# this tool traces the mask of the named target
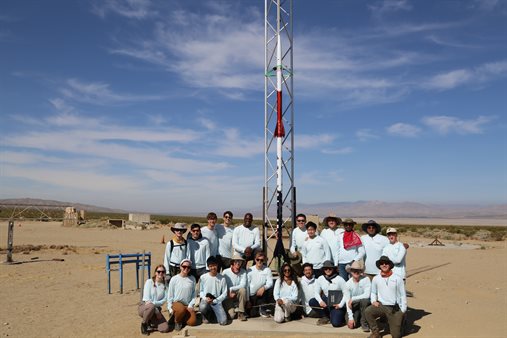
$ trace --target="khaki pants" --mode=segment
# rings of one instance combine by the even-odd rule
[[[365,310],[365,316],[370,328],[372,332],[378,332],[379,330],[377,324],[376,318],[381,317],[386,317],[388,322],[390,333],[393,338],[401,338],[401,328],[403,320],[404,314],[402,311],[392,306],[381,305],[378,307],[371,305]]]
[[[185,323],[190,326],[196,326],[197,322],[197,320],[196,313],[193,311],[189,311],[187,306],[182,303],[178,302],[174,302],[172,305],[172,309],[174,313],[174,322],[177,323],[181,324],[185,324]]]
[[[169,326],[167,321],[160,311],[160,308],[155,307],[155,305],[151,303],[146,303],[144,302],[138,306],[138,312],[139,316],[143,318],[143,323],[151,325],[156,325],[159,332],[169,332]]]
[[[288,300],[285,301],[282,308],[277,302],[275,306],[274,321],[278,323],[282,323],[284,322],[286,318],[290,318],[290,315],[296,310],[296,306],[294,305],[292,301]]]
[[[237,290],[236,296],[233,298],[229,298],[229,296],[223,301],[223,305],[225,310],[229,315],[232,319],[234,319],[236,312],[243,313],[245,312],[245,306],[248,298],[246,292],[245,288],[240,288],[242,289]],[[237,312],[236,310],[237,307]]]

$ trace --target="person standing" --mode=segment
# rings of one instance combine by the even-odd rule
[[[219,261],[221,270],[228,269],[231,265],[231,258],[233,255],[233,250],[232,239],[234,230],[233,223],[233,213],[230,211],[225,211],[223,215],[223,224],[218,224],[215,228],[218,240],[218,254],[217,258]]]
[[[386,236],[381,235],[381,227],[378,223],[373,220],[370,220],[366,223],[362,224],[362,229],[366,234],[361,237],[361,241],[364,247],[365,251],[365,272],[372,281],[373,277],[379,273],[379,270],[376,266],[376,262],[380,257],[384,248],[389,242]]]
[[[354,230],[354,225],[357,223],[350,218],[346,218],[343,222],[345,230],[342,235],[338,237],[339,260],[338,269],[339,275],[346,281],[348,280],[349,276],[345,269],[347,265],[351,265],[354,261],[358,261],[362,259],[364,255],[364,247],[358,234]]]
[[[320,318],[317,322],[317,325],[324,325],[330,322],[334,328],[345,325],[346,302],[349,297],[345,282],[339,275],[336,270],[336,267],[331,260],[326,260],[322,266],[323,273],[316,281],[314,298],[310,300],[309,304],[318,314]],[[342,299],[337,303],[333,303],[329,296],[329,291],[342,291]]]
[[[210,256],[207,260],[207,264],[209,272],[201,276],[200,283],[200,300],[199,309],[204,318],[203,321],[208,322],[213,322],[215,318],[220,325],[227,325],[227,316],[223,306],[223,302],[227,296],[227,285],[226,280],[222,275],[218,273],[218,261],[214,256]],[[212,311],[215,314],[213,319]]]
[[[183,223],[176,223],[171,227],[171,231],[174,233],[174,237],[169,241],[167,242],[165,251],[164,256],[164,266],[169,275],[165,277],[170,277],[179,274],[180,271],[179,264],[184,258],[187,258],[188,251],[187,242],[183,236],[186,231],[187,224]]]
[[[180,262],[181,272],[177,275],[172,277],[169,283],[167,298],[167,305],[169,313],[174,315],[175,331],[180,331],[184,325],[195,326],[197,323],[197,318],[194,310],[195,296],[195,289],[196,281],[194,277],[190,275],[190,271],[192,263],[189,259],[185,259]]]
[[[235,252],[241,255],[245,260],[245,267],[247,262],[253,260],[256,254],[260,249],[260,233],[257,227],[252,226],[253,219],[253,215],[250,213],[246,213],[244,217],[244,223],[234,229],[233,236],[233,245]]]
[[[369,278],[363,274],[364,269],[359,262],[353,262],[351,266],[347,266],[346,270],[350,273],[351,277],[346,283],[346,284],[350,297],[347,301],[347,308],[348,320],[347,324],[350,329],[357,328],[360,324],[363,332],[368,332],[370,331],[364,312],[370,304],[371,282]]]
[[[311,263],[315,270],[320,269],[324,261],[331,260],[331,252],[327,243],[323,238],[316,234],[317,225],[312,222],[308,222],[306,226],[308,238],[305,241],[301,251],[303,264],[306,263]],[[319,273],[315,272],[316,277],[320,276],[320,271]]]
[[[377,317],[386,318],[388,322],[390,333],[393,338],[400,338],[403,319],[407,308],[406,294],[403,280],[400,276],[393,273],[394,263],[386,256],[381,256],[376,263],[377,267],[380,269],[380,273],[373,278],[371,286],[371,297],[370,295],[371,304],[365,311],[366,318],[372,333],[369,337],[374,338],[379,338],[381,337],[377,323]]]
[[[227,282],[228,290],[228,296],[224,302],[224,307],[225,309],[233,320],[236,316],[241,321],[246,321],[247,319],[245,314],[246,304],[248,299],[247,296],[247,272],[242,267],[244,260],[241,256],[235,254],[232,258],[230,268],[224,269],[223,274]]]
[[[298,214],[296,217],[297,228],[296,226],[293,230],[292,229],[290,250],[291,254],[295,255],[300,252],[302,248],[307,237],[306,228],[306,215],[302,214]]]
[[[190,238],[187,239],[188,245],[188,257],[192,263],[191,275],[195,277],[197,283],[199,280],[201,275],[203,275],[206,271],[206,261],[209,256],[210,258],[210,245],[208,240],[202,236],[201,232],[201,228],[199,224],[192,224],[190,228]]]
[[[144,286],[142,301],[138,308],[138,315],[143,318],[141,325],[141,333],[145,335],[149,335],[149,328],[152,326],[156,326],[159,332],[169,332],[169,325],[162,313],[162,306],[167,300],[168,289],[165,284],[165,280],[166,270],[163,264],[155,266],[155,273],[152,278],[147,280]]]
[[[217,216],[215,212],[210,212],[207,216],[207,224],[206,226],[201,228],[201,233],[203,237],[207,238],[210,244],[210,256],[214,256],[218,255],[218,245],[219,247],[218,239],[216,231]]]
[[[389,243],[383,250],[382,255],[386,256],[392,261],[394,265],[393,272],[398,275],[405,281],[406,275],[406,262],[405,262],[407,250],[405,244],[398,241],[397,229],[391,227],[387,229],[387,236]]]
[[[295,312],[297,303],[299,296],[299,285],[297,277],[294,271],[289,263],[284,263],[280,270],[280,276],[276,281],[274,285],[273,295],[275,303],[274,321],[278,323],[287,322],[291,320],[290,315]]]
[[[270,317],[265,305],[272,302],[273,294],[273,276],[270,268],[265,265],[266,256],[263,251],[258,251],[255,256],[255,265],[249,268],[247,275],[249,286],[249,291],[250,303],[252,306],[259,307],[259,313],[261,317],[268,318]],[[256,313],[256,310],[251,312]]]
[[[338,227],[342,222],[341,218],[333,216],[328,216],[322,221],[328,228],[323,229],[320,235],[327,242],[332,254],[332,259],[334,264],[338,267],[339,261],[339,256],[338,258],[339,252],[338,243],[339,237],[344,231],[344,229]]]

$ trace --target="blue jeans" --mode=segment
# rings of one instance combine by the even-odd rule
[[[205,299],[202,299],[199,305],[199,309],[203,316],[209,321],[213,321],[211,311],[213,312],[215,316],[218,323],[224,325],[227,323],[227,316],[224,309],[222,305],[222,303],[212,304],[214,303],[209,304]]]
[[[348,281],[349,277],[349,275],[345,268],[348,265],[352,263],[350,262],[348,263],[339,263],[338,266],[338,270],[339,276],[343,278],[346,281]]]
[[[327,306],[326,308],[321,308],[319,302],[315,298],[311,298],[309,302],[309,306],[311,306],[316,313],[321,317],[325,316],[329,318],[331,323],[333,327],[339,327],[345,325],[346,303],[342,308],[338,309],[331,307]],[[322,300],[328,305],[328,300],[326,296],[321,296]]]

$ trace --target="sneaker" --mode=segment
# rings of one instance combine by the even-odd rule
[[[321,317],[323,318],[319,318],[317,322],[317,325],[325,325],[329,323],[330,321],[328,317]]]
[[[241,321],[247,321],[247,319],[246,315],[242,312],[238,312],[238,319]]]
[[[175,323],[174,330],[175,331],[181,331],[182,327],[183,327],[181,323]]]
[[[141,332],[143,335],[147,335],[149,334],[148,331],[148,324],[146,323],[141,323]]]
[[[367,323],[365,323],[361,325],[361,328],[363,332],[370,332],[370,329]]]
[[[291,321],[291,317],[285,317],[284,320],[285,318],[285,322],[290,322]]]
[[[270,314],[268,313],[266,312],[268,311],[262,310],[261,309],[259,313],[262,318],[270,318]]]

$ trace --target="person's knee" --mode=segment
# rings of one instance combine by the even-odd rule
[[[163,333],[169,332],[170,329],[167,321],[164,321],[164,322],[158,325],[158,331],[162,333]]]

